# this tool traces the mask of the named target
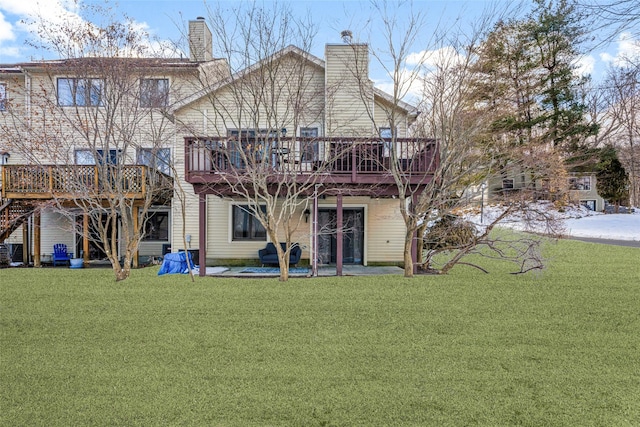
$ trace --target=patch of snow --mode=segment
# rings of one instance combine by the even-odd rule
[[[629,214],[607,214],[591,211],[583,206],[569,206],[560,211],[556,210],[550,202],[539,202],[534,205],[532,210],[527,213],[529,221],[523,221],[523,212],[518,212],[503,219],[499,225],[523,231],[538,232],[546,233],[544,221],[536,221],[535,212],[542,212],[556,219],[561,228],[554,231],[568,236],[620,240],[640,241],[640,209],[636,208]],[[491,205],[483,207],[482,216],[479,207],[462,213],[466,219],[474,223],[480,229],[494,220],[504,211],[505,207],[498,205]]]

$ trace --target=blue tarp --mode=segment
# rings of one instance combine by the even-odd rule
[[[187,274],[189,271],[188,265],[186,259],[186,255],[183,251],[178,253],[171,253],[164,255],[163,262],[158,272],[158,275],[171,274]],[[192,258],[191,253],[189,253],[189,259],[192,270],[194,266]]]

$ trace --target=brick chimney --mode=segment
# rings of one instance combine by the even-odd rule
[[[199,17],[195,20],[189,21],[189,40],[190,60],[196,62],[202,62],[211,61],[213,58],[212,34],[207,25],[204,17]]]

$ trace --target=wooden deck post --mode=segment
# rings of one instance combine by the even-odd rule
[[[413,274],[417,274],[418,268],[417,261],[418,263],[418,242],[417,229],[413,234],[411,248],[411,252],[413,268]],[[411,209],[412,213],[415,212],[418,200],[418,194],[414,193],[412,197],[412,204]]]
[[[34,257],[33,262],[35,268],[41,267],[41,261],[40,263],[41,255],[41,216],[39,211],[35,211],[33,215],[33,231]]]
[[[337,196],[336,215],[336,276],[342,276],[343,272],[343,204],[342,195],[340,192]]]
[[[138,230],[139,216],[139,206],[134,204],[133,209],[133,226],[134,232]],[[133,268],[138,268],[139,266],[139,244],[134,254],[133,255]]]
[[[89,260],[90,256],[89,251],[90,251],[89,246],[89,217],[87,213],[83,213],[83,258],[85,265],[88,265]]]
[[[206,276],[206,241],[207,215],[206,194],[200,192],[199,197],[199,266],[199,276],[203,277]]]
[[[22,241],[23,239],[23,261],[24,265],[28,265],[29,263],[30,248],[29,233],[29,223],[28,218],[22,225],[23,236]]]

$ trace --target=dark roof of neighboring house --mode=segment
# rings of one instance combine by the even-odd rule
[[[159,58],[105,57],[85,57],[83,58],[76,58],[52,60],[44,60],[10,64],[0,64],[0,72],[9,73],[19,73],[25,70],[47,68],[71,68],[81,66],[99,66],[119,64],[145,68],[173,68],[196,69],[201,63],[191,61],[187,58]],[[221,61],[221,59],[215,59],[212,61]]]

